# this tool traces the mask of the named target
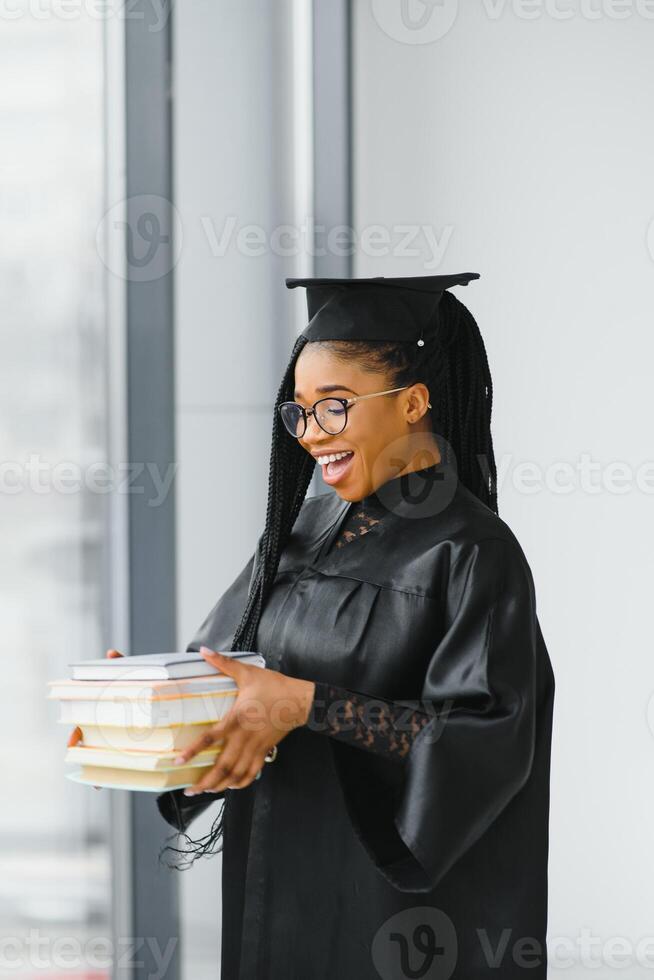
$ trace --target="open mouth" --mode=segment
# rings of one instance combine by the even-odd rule
[[[341,480],[345,475],[351,466],[354,455],[354,451],[349,451],[333,454],[326,454],[318,458],[322,468],[322,476],[326,483],[332,485]]]

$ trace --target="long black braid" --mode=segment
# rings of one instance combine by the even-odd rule
[[[265,527],[260,543],[255,572],[245,609],[232,644],[232,650],[253,650],[260,617],[276,574],[281,556],[303,502],[316,465],[315,459],[294,439],[286,432],[277,407],[284,401],[293,400],[295,363],[302,349],[308,341],[300,335],[295,344],[275,402],[269,472],[268,498]]]
[[[498,514],[495,461],[491,434],[492,382],[484,342],[472,313],[452,294],[445,290],[438,307],[438,329],[435,339],[427,339],[423,348],[414,342],[356,341],[319,341],[311,342],[348,360],[354,357],[364,370],[387,373],[390,389],[421,381],[428,387],[432,406],[431,417],[434,432],[444,437],[446,462],[455,462],[458,479],[493,511]],[[293,348],[291,358],[278,392],[274,409],[266,520],[255,558],[254,572],[245,608],[232,643],[232,651],[256,649],[256,635],[261,615],[276,575],[280,560],[305,497],[316,464],[313,457],[285,431],[278,409],[279,403],[293,399],[295,364],[302,349],[309,341],[300,335]],[[174,847],[164,848],[194,858],[215,853],[223,835],[222,808],[208,834],[199,840],[187,839],[196,849],[181,851]],[[191,865],[192,860],[183,866],[172,865],[180,870]]]

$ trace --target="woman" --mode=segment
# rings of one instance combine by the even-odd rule
[[[209,744],[224,744],[217,763],[191,790],[171,790],[156,798],[162,816],[181,833],[219,795],[222,807],[208,835],[181,852],[197,857],[223,846],[222,980],[431,977],[545,979],[549,780],[554,677],[537,618],[532,574],[517,539],[497,513],[496,472],[490,428],[492,385],[482,338],[471,314],[448,289],[477,275],[399,279],[287,280],[288,287],[307,286],[309,324],[295,344],[275,405],[267,518],[254,554],[208,616],[189,647],[234,678],[240,690],[230,715],[179,756],[187,760]],[[233,662],[219,651],[253,650],[266,656],[266,670]],[[317,460],[329,491],[304,499]]]

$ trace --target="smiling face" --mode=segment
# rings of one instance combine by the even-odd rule
[[[429,420],[429,391],[423,383],[417,383],[401,391],[357,402],[349,407],[346,428],[337,435],[326,433],[317,423],[313,415],[309,419],[306,431],[298,443],[316,458],[341,453],[349,454],[341,461],[322,463],[322,477],[344,500],[357,501],[370,494],[389,479],[439,461],[440,453]],[[364,370],[355,357],[344,359],[314,343],[309,343],[302,349],[296,363],[294,400],[307,409],[318,400],[330,395],[344,399],[397,387],[390,376],[382,371]]]

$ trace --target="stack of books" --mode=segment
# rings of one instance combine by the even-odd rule
[[[70,664],[72,675],[69,679],[49,681],[48,698],[60,701],[60,724],[80,727],[83,736],[76,746],[67,748],[66,761],[78,765],[76,770],[65,775],[72,780],[101,787],[155,792],[192,785],[214,765],[221,748],[219,743],[199,752],[186,763],[175,765],[174,758],[228,713],[239,691],[233,679],[210,665],[199,653],[187,652],[97,659]],[[224,654],[254,666],[265,667],[265,661],[261,654],[238,652]]]

